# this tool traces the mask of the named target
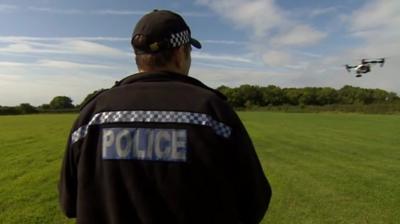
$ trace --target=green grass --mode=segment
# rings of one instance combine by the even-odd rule
[[[67,136],[73,120],[76,115],[30,115],[28,116],[0,116],[0,223],[10,224],[13,223],[68,223],[61,213],[58,204],[57,184],[59,176],[61,160],[63,156]]]
[[[388,115],[331,114],[306,114],[259,112],[241,112],[240,114],[252,138],[265,171],[273,189],[273,196],[268,213],[262,223],[280,224],[297,223],[348,223],[353,224],[400,223],[400,116]],[[68,132],[76,115],[59,115],[0,116],[0,223],[71,223],[62,216],[58,205],[57,184],[61,162]]]

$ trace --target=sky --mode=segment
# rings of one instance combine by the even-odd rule
[[[193,49],[190,75],[215,88],[222,85],[233,87],[248,84],[264,86],[275,85],[282,87],[303,87],[307,86],[340,88],[349,85],[365,88],[379,88],[400,94],[400,6],[399,0],[324,0],[316,1],[296,0],[154,0],[142,1],[130,0],[33,0],[0,0],[0,106],[14,106],[23,103],[29,103],[36,106],[50,102],[54,96],[69,96],[75,104],[79,104],[87,94],[102,88],[109,88],[118,80],[137,72],[130,40],[133,29],[137,21],[146,13],[156,9],[169,9],[182,15],[191,28],[192,36],[202,43],[203,49]],[[356,65],[363,58],[380,58],[386,57],[385,67],[374,66],[371,72],[358,79],[343,68],[345,64]]]

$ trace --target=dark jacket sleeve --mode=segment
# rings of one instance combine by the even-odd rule
[[[61,173],[58,187],[59,193],[59,197],[60,203],[62,210],[67,217],[72,218],[76,217],[77,187],[77,164],[78,154],[77,143],[71,145],[71,137],[72,133],[76,128],[76,121],[67,140],[67,144],[63,160],[61,169]]]
[[[237,205],[239,213],[238,215],[241,222],[247,224],[259,223],[263,218],[267,210],[272,194],[270,184],[265,176],[252,142],[243,124],[238,116],[232,108],[227,102],[218,100],[213,102],[214,112],[219,119],[219,120],[229,125],[233,129],[228,140],[228,147],[229,153],[234,153],[233,157],[235,158],[236,164],[233,168],[237,174],[234,181],[237,185]]]

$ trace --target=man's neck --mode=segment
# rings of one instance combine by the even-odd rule
[[[170,72],[179,74],[187,76],[188,75],[187,73],[185,74],[181,69],[165,67],[164,68],[148,69],[139,69],[139,72]]]

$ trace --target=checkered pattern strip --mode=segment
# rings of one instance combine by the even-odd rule
[[[189,42],[190,40],[189,36],[189,32],[190,31],[187,30],[177,33],[171,35],[170,39],[170,43],[172,46],[173,47],[178,47]]]
[[[137,122],[144,122],[167,123],[178,123],[199,125],[211,127],[216,134],[225,138],[228,138],[231,134],[232,129],[227,125],[221,122],[214,120],[211,116],[206,114],[189,112],[177,111],[112,111],[108,112],[103,112],[95,114],[86,126],[82,126],[73,132],[71,138],[71,144],[72,144],[83,138],[87,135],[89,126],[94,125],[110,123],[116,123],[120,122],[124,123]]]

